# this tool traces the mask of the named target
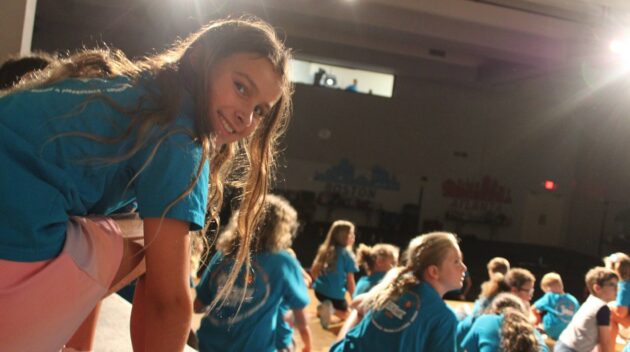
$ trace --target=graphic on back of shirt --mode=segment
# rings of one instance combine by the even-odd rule
[[[418,316],[420,308],[420,298],[415,292],[405,292],[403,295],[393,300],[387,300],[383,307],[379,310],[375,310],[371,318],[371,321],[374,326],[380,330],[389,333],[394,333],[402,331],[412,324]]]
[[[226,298],[224,302],[219,303],[218,308],[211,310],[205,318],[215,326],[235,324],[253,315],[262,307],[266,304],[270,294],[269,276],[258,263],[252,261],[252,265],[247,285],[245,285],[245,275],[241,271],[234,286]],[[226,282],[233,263],[229,260],[222,260],[213,273],[208,283],[209,292],[216,293],[224,286]]]
[[[574,303],[567,297],[563,295],[559,297],[555,305],[555,309],[557,313],[557,317],[564,323],[568,324],[571,320],[576,311],[576,307]]]

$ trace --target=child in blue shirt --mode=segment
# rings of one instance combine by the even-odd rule
[[[442,295],[450,290],[461,288],[466,270],[458,244],[458,239],[451,233],[435,232],[419,236],[418,241],[412,241],[413,246],[408,249],[408,258],[406,266],[395,269],[379,284],[363,296],[358,310],[365,312],[363,319],[339,341],[331,347],[331,352],[350,351],[417,351],[450,352],[455,351],[455,330],[457,321],[453,311],[442,301]]]
[[[495,297],[502,292],[506,292],[510,290],[505,280],[505,276],[510,269],[510,264],[508,260],[502,257],[493,257],[487,264],[487,270],[489,279],[481,284],[481,292],[477,300],[475,300],[471,314],[466,316],[458,322],[456,337],[457,345],[459,346],[477,318],[482,315],[491,304]]]
[[[536,325],[542,321],[543,329],[551,339],[557,340],[561,333],[569,323],[575,313],[579,308],[579,304],[576,298],[572,295],[564,292],[563,282],[559,274],[552,272],[544,275],[541,281],[541,288],[545,293],[542,297],[535,302],[531,308],[532,312],[537,318]]]
[[[311,274],[313,278],[313,287],[316,297],[321,303],[318,307],[318,314],[322,325],[326,330],[331,321],[333,313],[340,320],[345,320],[349,312],[345,295],[347,291],[351,297],[355,289],[354,273],[359,271],[352,253],[350,249],[355,242],[354,224],[345,220],[337,220],[331,226],[323,243],[319,248],[311,268]]]
[[[468,352],[491,352],[508,351],[531,352],[547,352],[548,348],[542,336],[529,321],[527,317],[528,312],[522,300],[510,293],[501,293],[495,297],[491,305],[484,314],[478,317],[470,330],[464,338],[459,349]]]
[[[136,350],[161,351],[181,351],[187,338],[192,312],[189,283],[190,230],[204,229],[206,211],[220,208],[222,195],[221,186],[226,176],[244,186],[243,214],[240,225],[246,243],[239,250],[236,270],[249,266],[249,237],[274,165],[275,142],[289,119],[291,84],[288,76],[290,55],[269,24],[254,19],[216,20],[160,54],[133,63],[117,50],[85,51],[51,63],[47,68],[0,95],[0,242],[0,339],[4,351],[58,351],[113,284],[117,286],[135,266],[135,259],[145,256],[147,274],[139,279],[133,305],[132,341]],[[143,221],[144,251],[135,251],[121,239],[119,227],[105,216],[135,201]],[[227,297],[234,280],[231,275],[220,297]],[[37,292],[32,287],[49,282],[57,283]],[[95,231],[104,242],[92,242]],[[51,306],[68,308],[52,313]],[[15,275],[21,278],[18,283],[8,280]],[[29,334],[16,332],[26,326]],[[59,269],[41,272],[42,267]]]
[[[356,251],[357,263],[362,267],[366,274],[358,280],[354,293],[352,296],[353,299],[362,294],[367,292],[381,281],[386,276],[387,272],[396,266],[398,262],[399,248],[389,244],[380,243],[372,247],[362,244],[359,245]],[[344,336],[348,331],[358,323],[358,313],[355,309],[351,309],[351,311],[337,335],[339,339]]]
[[[388,271],[397,265],[398,261],[399,248],[390,244],[380,243],[370,247],[360,243],[356,251],[357,264],[364,269],[366,274],[358,280],[355,291],[352,296],[354,298],[358,295],[367,292],[374,286],[380,282]]]
[[[278,322],[276,330],[276,345],[278,352],[290,352],[295,351],[295,341],[293,338],[293,325],[295,321],[293,314],[289,306],[284,301],[280,306],[278,314]],[[301,267],[302,276],[306,287],[309,287],[312,283],[310,275]],[[290,248],[286,251],[296,259],[296,253]]]
[[[197,333],[201,352],[220,351],[276,351],[276,333],[280,304],[284,303],[293,313],[297,329],[300,333],[305,346],[303,351],[310,351],[310,330],[307,325],[304,309],[309,303],[307,289],[303,279],[301,266],[293,256],[285,250],[290,246],[297,227],[297,214],[285,199],[272,195],[266,195],[261,222],[255,234],[251,268],[249,272],[241,270],[229,296],[224,301],[216,302],[216,295],[231,273],[235,254],[241,244],[241,238],[236,224],[239,214],[235,214],[217,242],[218,251],[211,261],[196,289],[195,311],[199,313],[208,310]]]

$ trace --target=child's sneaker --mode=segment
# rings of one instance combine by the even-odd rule
[[[317,313],[320,319],[320,323],[324,329],[328,329],[334,309],[331,301],[327,300],[325,300],[325,301],[318,305],[317,308]]]

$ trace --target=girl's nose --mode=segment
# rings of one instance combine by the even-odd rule
[[[250,127],[253,121],[253,113],[254,115],[253,109],[248,108],[241,111],[237,113],[237,116],[240,123],[241,123],[243,127]]]

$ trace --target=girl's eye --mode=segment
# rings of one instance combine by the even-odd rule
[[[262,108],[258,106],[254,109],[254,112],[257,117],[261,118],[265,117],[266,113],[263,108]]]
[[[241,94],[246,94],[246,87],[242,84],[240,82],[236,81],[237,82],[234,82],[235,87],[237,91]]]

